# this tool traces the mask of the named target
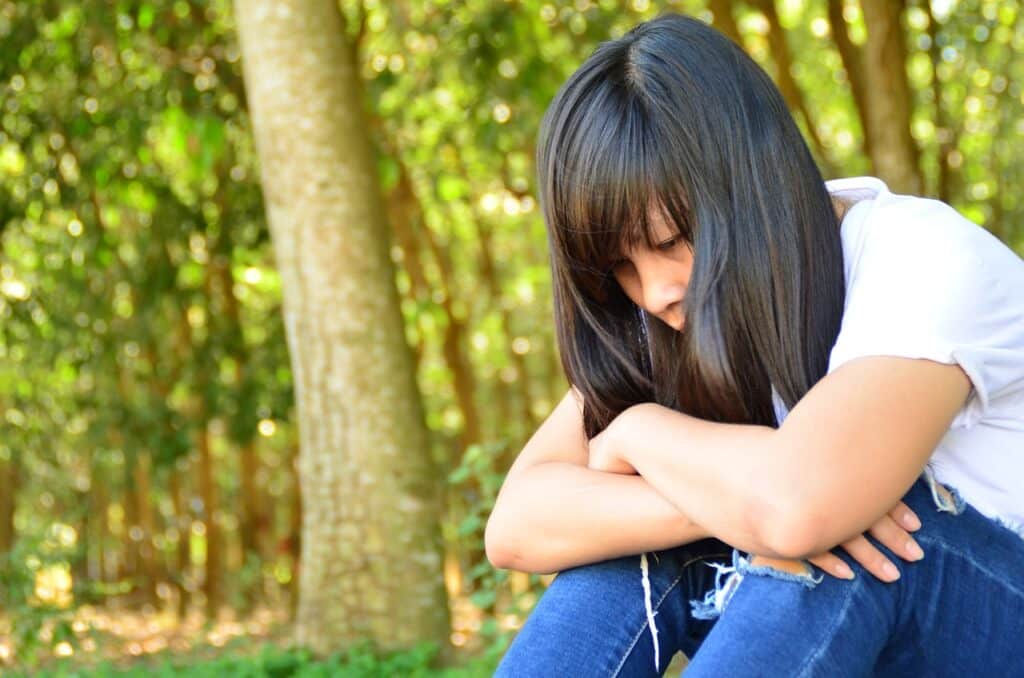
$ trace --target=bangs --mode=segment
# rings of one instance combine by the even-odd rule
[[[553,237],[558,240],[568,269],[582,292],[593,299],[604,301],[608,292],[607,286],[614,283],[612,268],[628,249],[640,246],[656,247],[658,238],[652,215],[659,214],[672,229],[689,243],[693,242],[693,223],[686,197],[683,150],[668,142],[669,136],[661,133],[639,97],[613,93],[605,82],[592,93],[592,100],[575,107],[575,119],[565,120],[566,127],[551,140],[546,153],[557,171],[549,173],[549,182],[542,186]]]

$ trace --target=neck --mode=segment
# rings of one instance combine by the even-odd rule
[[[831,196],[832,203],[838,220],[841,223],[845,215],[855,202],[842,199],[835,196]]]

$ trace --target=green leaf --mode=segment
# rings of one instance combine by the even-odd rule
[[[466,195],[468,189],[465,182],[461,177],[450,175],[443,175],[438,179],[437,186],[438,196],[443,200],[456,200]]]

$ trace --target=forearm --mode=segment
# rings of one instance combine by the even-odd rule
[[[771,525],[779,504],[770,500],[770,488],[774,487],[772,459],[775,431],[767,427],[713,423],[686,416],[658,406],[644,406],[644,410],[632,422],[628,451],[624,457],[649,484],[683,513],[721,539],[743,550],[773,557],[790,557],[777,551],[774,542],[766,532],[765,525]]]
[[[796,403],[778,430],[764,426],[724,424],[704,421],[649,403],[628,408],[608,426],[613,434],[602,439],[604,432],[589,442],[590,459],[617,458],[607,450],[618,450],[618,462],[632,466],[684,513],[726,542],[757,553],[795,558],[821,552],[861,534],[885,515],[913,484],[969,397],[972,382],[959,366],[890,356],[866,356],[849,362],[822,379]]]
[[[545,573],[632,554],[666,549],[710,536],[708,532],[689,519],[640,476],[607,473],[564,462],[550,462],[529,467],[507,482],[488,522],[486,536],[488,557],[498,567],[523,571]]]

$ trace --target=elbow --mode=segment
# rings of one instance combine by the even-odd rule
[[[749,474],[745,495],[748,499],[746,510],[747,527],[752,535],[755,546],[752,552],[767,556],[791,560],[800,560],[817,555],[829,547],[820,548],[828,521],[836,509],[835,502],[828,500],[828,492],[814,474],[808,474],[805,465],[794,461],[807,455],[786,454],[785,450],[794,450],[794,444],[775,438],[780,448],[773,449],[769,458],[774,461],[768,466],[759,466],[756,473]]]
[[[815,528],[806,520],[799,518],[781,518],[772,525],[764,527],[760,539],[763,544],[767,555],[774,557],[793,560],[803,560],[819,554],[824,550],[818,546],[819,542]]]
[[[484,537],[485,555],[492,566],[497,569],[511,570],[536,574],[549,574],[559,570],[535,544],[526,549],[523,545],[530,546],[530,542],[525,542],[520,538],[521,532],[515,529],[495,510],[486,523]]]
[[[515,531],[496,509],[489,518],[485,527],[484,539],[485,555],[492,566],[498,569],[503,569],[523,571],[531,571],[525,565],[520,546]]]
[[[822,527],[827,516],[822,512],[814,509],[807,501],[791,500],[773,500],[757,502],[752,511],[755,539],[763,551],[757,551],[771,557],[796,560],[805,559],[819,554],[828,548],[822,547]]]
[[[498,569],[512,569],[512,563],[515,559],[513,555],[514,551],[510,548],[509,539],[496,514],[492,512],[485,527],[484,540],[486,557],[492,566]]]

